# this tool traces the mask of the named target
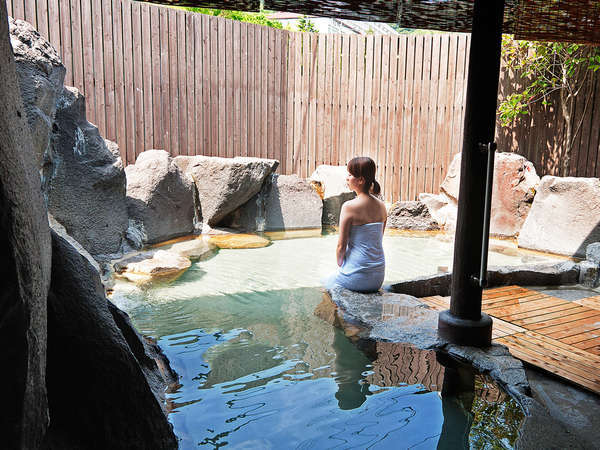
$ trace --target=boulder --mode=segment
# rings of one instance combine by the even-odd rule
[[[102,138],[97,128],[86,120],[85,99],[76,88],[65,87],[57,101],[56,117],[51,142],[50,163],[44,166],[45,188],[49,211],[84,248],[93,255],[116,253],[120,251],[128,225],[126,198],[126,183],[125,174],[117,145]]]
[[[268,182],[264,184],[260,192],[224,220],[228,227],[250,231],[275,231],[293,229],[321,228],[323,202],[308,181],[300,178],[296,175],[280,175],[274,174]]]
[[[539,178],[536,173],[533,164],[519,154],[498,152],[495,156],[494,177],[490,226],[490,233],[499,236],[517,236],[531,207],[536,188],[539,183]],[[438,197],[431,194],[421,194],[418,198],[429,206],[432,216],[448,229],[453,228],[456,222],[457,204],[459,192],[460,178],[461,154],[459,153],[454,158],[448,169],[446,176],[440,187],[441,193]]]
[[[0,8],[0,248],[2,289],[0,295],[0,340],[2,347],[2,369],[0,373],[0,383],[4,388],[3,401],[4,411],[0,419],[0,428],[2,432],[2,444],[3,448],[26,449],[41,448],[48,422],[46,375],[47,347],[47,298],[51,273],[51,241],[45,207],[41,193],[40,181],[26,111],[20,94],[19,83],[9,37],[6,7],[3,3]]]
[[[182,241],[171,244],[160,246],[160,249],[177,254],[183,257],[188,258],[192,261],[209,259],[213,255],[214,255],[217,249],[216,245],[210,243],[208,239],[204,239],[204,237],[198,237]]]
[[[248,201],[260,191],[266,178],[277,169],[279,162],[275,160],[269,159],[242,157],[229,158],[198,156],[177,156],[174,161],[181,171],[192,178],[197,189],[203,223],[215,228],[225,217]]]
[[[427,207],[432,218],[439,226],[447,231],[453,231],[456,225],[457,211],[457,202],[443,192],[439,194],[423,193],[419,194],[419,201]]]
[[[586,260],[590,261],[598,265],[600,265],[600,242],[595,242],[593,243],[588,245],[586,249]]]
[[[51,419],[45,443],[48,448],[177,448],[177,441],[159,401],[167,384],[150,350],[145,347],[126,316],[106,299],[100,276],[90,255],[75,248],[68,237],[52,230],[52,279],[48,300],[48,359],[46,381]],[[77,392],[77,401],[65,401],[65,392]],[[154,374],[149,380],[148,373]]]
[[[209,242],[222,249],[238,249],[259,248],[268,246],[271,242],[270,240],[257,235],[249,234],[221,234],[217,235],[213,235],[209,237]]]
[[[520,247],[578,257],[585,257],[586,249],[589,244],[600,241],[600,178],[583,178],[544,176],[540,184],[531,209],[518,238],[518,243]]]
[[[386,226],[390,228],[394,228],[406,230],[419,230],[424,231],[439,230],[440,226],[432,217],[427,206],[423,202],[417,201],[402,201],[393,204],[388,213],[388,217]]]
[[[124,258],[115,263],[115,270],[123,277],[133,282],[140,284],[145,284],[152,281],[161,281],[166,282],[173,281],[184,273],[191,265],[191,260],[176,253],[165,250],[154,251],[144,252]]]
[[[129,216],[141,233],[143,243],[155,243],[194,232],[196,212],[194,186],[190,178],[185,175],[165,150],[149,150],[139,154],[134,165],[128,165],[125,170],[127,178],[127,201]]]
[[[600,267],[595,263],[591,261],[586,260],[580,262],[579,265],[580,270],[579,273],[579,284],[589,287],[594,288],[598,287],[600,284]]]
[[[347,171],[346,166],[319,165],[312,174],[310,178],[315,188],[322,198],[323,202],[323,212],[322,221],[323,225],[335,226],[339,224],[339,218],[341,207],[343,203],[354,198],[356,194],[348,188],[346,183]]]
[[[43,166],[56,109],[56,101],[62,92],[64,79],[66,71],[56,50],[27,22],[10,18],[9,23],[10,38],[13,49],[18,77],[28,122],[31,130],[35,163],[38,170]]]

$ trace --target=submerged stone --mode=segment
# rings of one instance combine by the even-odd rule
[[[213,244],[222,249],[240,249],[259,248],[268,246],[271,242],[270,240],[257,235],[249,234],[225,234],[223,235],[211,235],[208,240],[209,243]]]
[[[138,284],[144,284],[153,281],[158,281],[169,282],[175,280],[185,272],[191,265],[190,259],[174,252],[162,250],[145,252],[125,258],[115,263],[115,270],[123,277]]]

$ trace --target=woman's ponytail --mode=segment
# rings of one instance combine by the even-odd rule
[[[381,193],[381,188],[379,184],[376,180],[373,180],[372,187],[372,193],[377,196]]]

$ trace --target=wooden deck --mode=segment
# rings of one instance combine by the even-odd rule
[[[493,317],[492,337],[494,342],[506,345],[514,356],[528,363],[555,374],[593,392],[600,393],[600,296],[586,298],[575,301],[568,301],[516,286],[484,290],[482,303],[483,311]],[[420,299],[436,310],[448,309],[450,297],[433,296]]]

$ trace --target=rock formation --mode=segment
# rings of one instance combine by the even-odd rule
[[[193,183],[179,168],[174,159],[164,150],[148,150],[137,156],[136,163],[126,168],[127,184],[127,201],[129,216],[135,226],[141,230],[144,243],[155,243],[194,232],[194,221],[196,214]]]
[[[16,63],[16,68],[19,79],[19,84],[31,133],[36,166],[41,168],[44,162],[56,109],[56,101],[62,92],[64,79],[66,71],[55,49],[27,22],[9,18],[9,25],[10,37]]]
[[[572,256],[585,257],[586,249],[589,243],[600,241],[600,178],[583,178],[544,176],[540,184],[529,214],[524,224],[518,239],[519,246],[526,248]]]
[[[225,225],[235,228],[250,231],[273,231],[293,229],[321,228],[323,201],[307,181],[295,175],[278,175],[274,174],[270,180],[264,184],[260,192],[225,219]]]
[[[439,225],[432,217],[427,206],[423,202],[417,201],[404,201],[393,204],[388,213],[387,227],[406,230],[412,230],[431,231],[440,229]]]
[[[277,169],[279,163],[275,160],[243,157],[228,158],[199,156],[177,156],[174,161],[181,171],[192,178],[196,186],[200,203],[202,222],[210,227],[216,227],[225,217],[248,201],[260,191],[266,178]]]
[[[93,255],[118,253],[121,248],[128,225],[127,205],[125,200],[126,188],[125,174],[117,145],[110,141],[103,139],[96,126],[86,121],[85,98],[76,88],[65,87],[57,101],[56,117],[51,140],[50,162],[45,165],[44,174],[49,211],[83,247]]]
[[[9,36],[6,6],[4,2],[0,6],[0,146],[0,252],[2,258],[1,273],[3,288],[0,297],[0,341],[3,347],[3,362],[0,381],[4,389],[3,403],[5,410],[0,417],[0,428],[2,432],[2,445],[7,448],[22,449],[38,448],[43,441],[48,423],[46,376],[47,312],[46,300],[50,283],[51,251],[51,242],[46,210],[42,197],[37,163],[26,110],[23,104]]]
[[[355,198],[355,193],[348,188],[346,184],[347,168],[343,166],[322,165],[317,167],[310,178],[315,186],[316,190],[322,194],[323,204],[323,216],[322,221],[323,225],[335,226],[339,224],[339,217],[342,204],[346,201]]]

